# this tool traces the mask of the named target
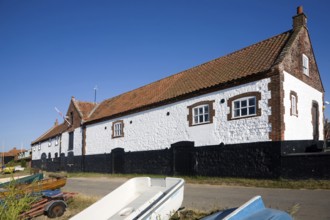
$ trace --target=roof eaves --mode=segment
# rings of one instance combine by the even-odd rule
[[[30,143],[33,144],[39,142],[44,138],[42,137],[44,137],[54,129],[58,126],[60,125],[55,126],[57,125],[54,126],[52,127],[39,137],[34,141]]]

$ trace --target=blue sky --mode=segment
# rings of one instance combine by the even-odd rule
[[[99,0],[88,1],[80,0],[0,0],[0,97],[1,101],[0,114],[0,146],[4,145],[6,150],[15,147],[29,147],[30,143],[51,127],[57,118],[63,121],[54,109],[56,107],[66,114],[71,96],[83,101],[94,101],[94,88],[97,84],[97,101],[101,101],[211,60],[288,30],[292,28],[292,16],[296,14],[296,7],[302,4],[308,19],[308,25],[315,55],[326,92],[325,99],[330,101],[330,65],[329,54],[330,48],[329,1],[325,0],[316,1],[280,0],[275,1],[245,0],[218,1],[214,0],[155,0],[151,1]],[[326,117],[330,118],[330,105],[326,110]]]

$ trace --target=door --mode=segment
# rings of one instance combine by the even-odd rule
[[[319,110],[318,103],[314,101],[313,100],[312,107],[312,118],[313,134],[313,140],[317,141],[318,139],[319,141]]]

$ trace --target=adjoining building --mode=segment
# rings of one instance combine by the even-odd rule
[[[147,155],[157,152],[163,152],[156,157],[168,159],[172,165],[176,163],[172,153],[166,152],[178,143],[193,143],[194,149],[206,146],[239,146],[243,149],[258,143],[265,147],[276,144],[279,148],[279,154],[302,153],[312,150],[317,151],[323,147],[323,120],[324,90],[312,46],[306,23],[306,16],[300,6],[293,20],[292,29],[232,53],[120,95],[108,99],[98,104],[79,101],[72,97],[66,116],[66,120],[61,124],[56,123],[50,130],[31,143],[33,166],[46,169],[58,169],[82,171],[129,172],[142,165],[142,161],[133,165],[133,160],[121,156],[114,158],[117,152],[120,156],[124,152]],[[189,153],[189,165],[197,174],[200,166],[198,156]],[[146,172],[148,168],[141,168],[140,172]],[[161,165],[161,158],[156,163]]]

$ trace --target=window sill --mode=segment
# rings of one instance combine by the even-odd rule
[[[251,115],[239,117],[233,117],[229,120],[236,120],[250,118],[256,117],[261,115],[254,114],[256,115]]]
[[[206,123],[193,124],[190,126],[197,126],[209,124],[212,124],[212,122],[204,122]]]

